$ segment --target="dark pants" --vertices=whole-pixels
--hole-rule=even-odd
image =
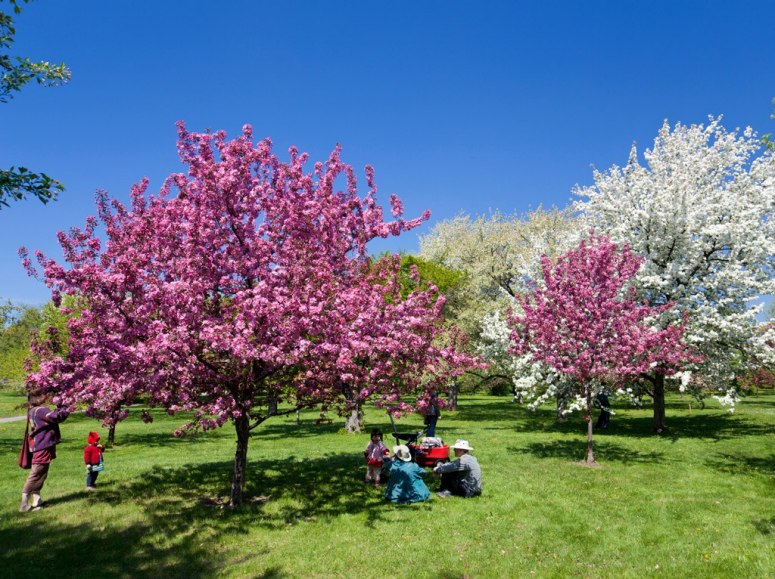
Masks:
[[[426,430],[426,436],[430,437],[434,437],[435,435],[436,424],[438,419],[436,416],[430,416],[425,418]]]
[[[610,412],[604,409],[601,409],[601,412],[596,423],[595,427],[605,429],[608,427],[609,423]]]
[[[467,489],[463,483],[463,478],[464,472],[460,471],[458,472],[442,473],[439,491],[448,491],[454,495],[469,498],[478,494]]]
[[[88,487],[92,487],[96,486],[96,481],[98,477],[99,473],[99,471],[87,471],[86,478],[86,486]]]

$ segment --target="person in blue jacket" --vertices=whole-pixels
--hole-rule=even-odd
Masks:
[[[389,477],[385,498],[391,502],[400,504],[424,501],[430,497],[430,492],[423,479],[425,472],[423,468],[411,461],[411,455],[409,449],[406,445],[396,445],[394,449],[394,456],[390,462]]]

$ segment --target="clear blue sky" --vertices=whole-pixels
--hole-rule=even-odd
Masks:
[[[24,165],[62,180],[67,188],[58,201],[45,206],[32,199],[0,210],[0,297],[39,305],[50,297],[43,283],[27,278],[16,253],[21,244],[60,259],[56,231],[80,225],[94,212],[93,195],[100,188],[125,201],[131,184],[147,175],[156,190],[167,173],[180,170],[175,147],[175,122],[183,119],[191,130],[222,129],[235,136],[245,122],[254,125],[256,137],[271,136],[282,159],[291,143],[322,161],[337,142],[344,146],[344,159],[360,171],[366,163],[374,165],[383,204],[393,191],[404,200],[409,218],[431,209],[432,220],[417,232],[425,233],[438,221],[465,212],[476,216],[497,208],[506,213],[569,203],[573,185],[592,183],[592,165],[602,169],[625,162],[632,142],[648,148],[664,119],[697,124],[722,113],[728,128],[751,126],[759,132],[775,131],[771,100],[775,95],[775,1],[498,1],[222,1],[150,2],[143,0],[37,1],[22,6],[13,53],[68,64],[74,77],[67,86],[48,89],[31,86],[0,107],[0,166]],[[416,232],[371,249],[417,250]]]

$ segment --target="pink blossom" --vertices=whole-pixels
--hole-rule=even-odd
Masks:
[[[291,147],[289,162],[282,162],[273,154],[271,140],[251,143],[252,128],[244,126],[242,136],[228,142],[224,133],[194,134],[178,123],[178,150],[188,173],[169,175],[158,194],[147,194],[147,179],[132,188],[130,209],[100,191],[97,195],[98,219],[89,217],[85,228],[59,233],[67,268],[37,253],[43,276],[53,295],[80,295],[80,315],[69,322],[70,350],[64,358],[40,347],[41,369],[31,375],[28,382],[59,393],[70,403],[83,402],[111,416],[141,393],[170,413],[196,411],[193,421],[175,432],[176,437],[195,430],[216,428],[231,419],[243,437],[247,424],[254,426],[273,415],[277,404],[285,403],[284,412],[318,405],[339,408],[371,398],[399,412],[408,412],[419,391],[444,383],[477,363],[459,351],[457,338],[448,339],[435,289],[402,292],[399,259],[388,258],[372,263],[366,244],[377,236],[400,235],[428,218],[384,222],[382,208],[376,205],[372,170],[367,168],[368,195],[359,198],[354,170],[342,161],[338,145],[325,163],[315,163],[313,173],[305,173],[306,155]],[[404,212],[399,198],[390,196],[393,214],[398,217]],[[25,249],[20,254],[29,273],[36,274]],[[340,176],[347,182],[345,191],[334,190]]]

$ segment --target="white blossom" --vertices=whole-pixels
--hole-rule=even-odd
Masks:
[[[725,392],[717,399],[731,405],[737,398],[728,390],[737,370],[744,369],[749,360],[773,360],[772,339],[765,338],[756,319],[757,310],[749,305],[760,296],[775,293],[775,162],[772,151],[761,152],[759,139],[751,129],[728,131],[720,125],[720,118],[710,118],[708,125],[662,125],[653,147],[643,153],[647,165],[641,165],[634,145],[626,167],[594,172],[594,187],[577,187],[574,192],[585,199],[575,205],[593,227],[617,241],[626,243],[646,260],[635,281],[640,295],[653,304],[676,303],[673,315],[690,314],[686,337],[703,355],[705,360],[697,369],[705,379],[691,382]]]
[[[467,276],[464,290],[469,304],[467,310],[460,313],[457,323],[476,338],[482,329],[480,324],[487,315],[496,312],[502,313],[514,305],[514,296],[523,290],[527,280],[539,277],[541,255],[558,255],[577,243],[580,230],[578,222],[571,217],[570,210],[544,210],[540,207],[526,215],[505,215],[497,211],[488,216],[471,217],[464,215],[438,223],[431,233],[420,238],[420,257],[439,262],[452,269],[466,272]]]

